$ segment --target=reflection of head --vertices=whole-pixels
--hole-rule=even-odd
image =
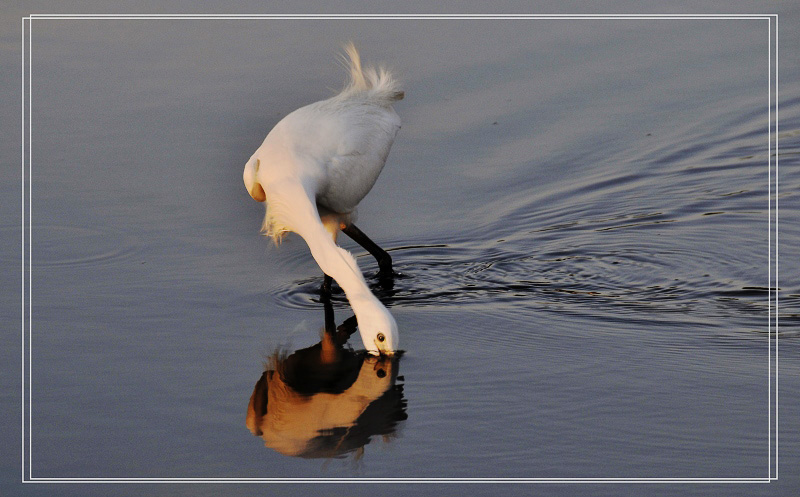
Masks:
[[[286,455],[308,458],[326,458],[343,456],[366,445],[375,434],[388,437],[395,432],[398,422],[407,418],[402,384],[396,384],[399,357],[374,357],[344,349],[338,349],[333,360],[323,344],[318,344],[287,356],[279,354],[273,356],[268,367],[256,384],[249,403],[246,424],[252,433],[263,438],[267,446]]]

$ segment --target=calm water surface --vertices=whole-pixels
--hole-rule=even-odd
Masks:
[[[349,21],[41,21],[33,23],[32,379],[33,475],[39,477],[766,477],[768,469],[768,367],[769,225],[768,46],[766,21],[723,20]],[[346,76],[334,59],[339,41],[355,40],[367,60],[388,62],[405,82],[407,99],[395,106],[404,123],[381,179],[361,206],[359,226],[390,251],[402,276],[388,289],[377,285],[374,260],[346,243],[400,324],[404,355],[386,365],[364,358],[357,334],[337,353],[338,369],[312,368],[327,316],[316,292],[322,276],[301,239],[292,235],[277,249],[257,234],[264,208],[250,199],[241,182],[242,165],[276,122],[295,108],[333,94]],[[780,286],[782,432],[787,444],[799,434],[790,409],[798,401],[798,220],[800,87],[787,75],[780,88]],[[326,321],[346,337],[350,308],[338,293]],[[798,452],[786,448],[784,490],[799,483],[789,470]],[[334,422],[318,414],[348,404],[352,410]],[[699,495],[726,489],[687,486]],[[9,221],[3,232],[12,237],[19,225]],[[750,486],[744,492],[769,493],[767,486]],[[19,203],[18,182],[7,189]],[[152,487],[157,492],[198,490]]]

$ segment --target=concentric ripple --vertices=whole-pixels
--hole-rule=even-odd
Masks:
[[[140,249],[133,238],[120,232],[103,227],[52,226],[36,225],[32,227],[32,268],[84,267],[88,266],[97,267],[104,266],[127,259],[135,255]]]
[[[676,323],[700,327],[726,326],[733,329],[762,332],[777,291],[786,309],[777,316],[785,323],[797,322],[796,304],[800,290],[790,285],[782,289],[770,288],[766,269],[769,265],[766,159],[762,142],[757,141],[760,123],[751,116],[738,120],[731,117],[727,136],[697,136],[687,131],[660,141],[653,137],[653,146],[634,156],[608,158],[625,166],[597,165],[578,181],[562,183],[560,190],[544,189],[536,185],[514,185],[463,216],[471,221],[462,227],[446,226],[447,232],[390,248],[397,271],[403,274],[389,284],[375,279],[376,264],[367,253],[357,255],[373,291],[391,308],[454,308],[523,320],[545,311],[608,321]],[[321,277],[284,282],[273,290],[279,304],[295,308],[317,308]],[[346,297],[335,287],[334,304],[347,307]],[[306,251],[286,257],[290,264],[310,257]],[[783,154],[798,150],[797,143],[784,143]],[[760,231],[742,232],[743,227],[764,226]],[[729,248],[733,240],[738,240],[736,251]]]

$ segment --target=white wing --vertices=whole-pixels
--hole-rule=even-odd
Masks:
[[[287,117],[287,125],[292,129],[291,136],[295,137],[292,152],[308,165],[307,170],[315,179],[317,186],[317,201],[334,212],[350,213],[370,190],[381,172],[400,125],[400,120],[393,109],[358,100],[341,101],[335,98],[305,107]]]

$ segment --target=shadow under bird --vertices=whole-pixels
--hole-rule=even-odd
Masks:
[[[391,73],[382,68],[362,67],[359,54],[351,42],[345,46],[351,81],[337,96],[302,107],[289,114],[275,126],[245,165],[243,179],[248,192],[256,200],[267,204],[262,230],[277,243],[287,232],[295,232],[305,240],[313,257],[326,276],[322,292],[329,291],[331,277],[342,288],[356,316],[361,337],[367,351],[372,355],[393,354],[398,350],[398,329],[395,319],[369,288],[353,256],[335,243],[341,230],[370,252],[378,261],[381,275],[392,275],[391,257],[353,224],[357,205],[372,188],[383,167],[400,125],[400,120],[391,105],[405,96]]]

